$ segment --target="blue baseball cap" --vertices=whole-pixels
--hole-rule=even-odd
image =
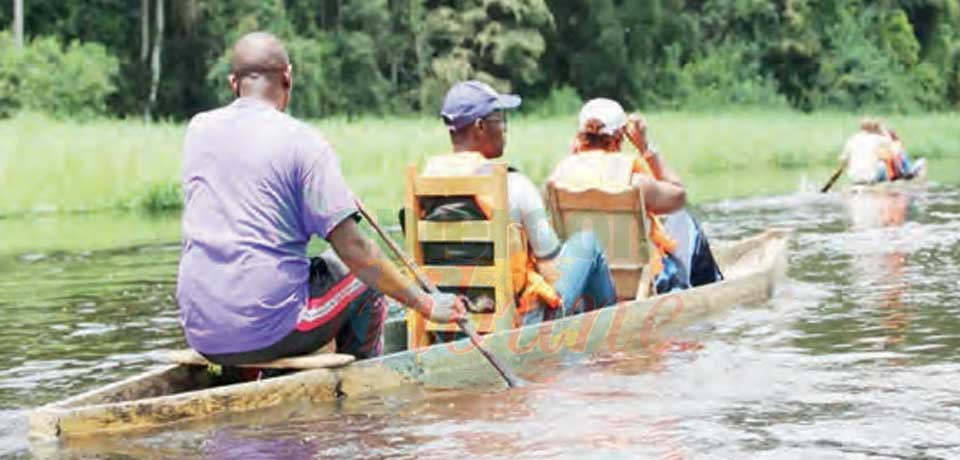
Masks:
[[[451,131],[457,130],[496,111],[517,108],[521,103],[521,99],[518,95],[500,94],[487,84],[476,80],[471,80],[457,83],[447,92],[440,115],[444,122]]]

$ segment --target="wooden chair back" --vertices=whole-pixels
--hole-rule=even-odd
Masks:
[[[512,327],[515,321],[515,301],[510,267],[511,241],[516,241],[518,235],[510,235],[507,193],[506,166],[497,164],[491,174],[464,176],[418,176],[416,166],[411,166],[407,172],[405,199],[405,241],[408,252],[430,280],[442,291],[465,294],[469,297],[486,296],[494,301],[493,311],[469,313],[479,334]],[[423,199],[433,197],[457,197],[472,198],[479,195],[485,196],[492,207],[490,219],[443,222],[423,220]],[[450,332],[459,330],[455,324],[436,324],[416,312],[407,311],[408,347],[412,349],[430,345],[436,332]],[[456,265],[436,260],[425,260],[426,245],[439,245],[432,248],[443,251],[465,245],[483,245],[492,257],[474,261],[460,261]]]
[[[650,293],[651,281],[645,268],[653,251],[648,236],[648,225],[641,187],[630,184],[629,173],[633,158],[622,154],[580,154],[587,156],[580,158],[568,157],[558,167],[547,182],[547,199],[555,228],[560,236],[565,239],[580,231],[592,231],[602,244],[610,266],[618,299],[625,300],[647,297]],[[597,173],[592,181],[582,180],[585,170],[588,174]]]

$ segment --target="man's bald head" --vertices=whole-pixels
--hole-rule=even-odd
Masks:
[[[289,59],[283,44],[280,40],[271,34],[264,32],[253,32],[244,36],[234,45],[231,62],[231,73],[238,77],[246,76],[251,73],[285,72],[289,65]]]
[[[289,59],[283,44],[277,37],[265,32],[253,32],[242,37],[233,47],[231,62],[230,84],[235,96],[253,97],[269,101],[275,104],[280,111],[284,110],[288,102],[292,83],[291,69]]]

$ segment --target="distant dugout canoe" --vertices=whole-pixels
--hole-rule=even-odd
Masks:
[[[374,359],[358,361],[341,368],[309,370],[257,381],[210,387],[209,371],[203,366],[173,365],[143,373],[122,381],[35,409],[29,415],[30,437],[37,440],[66,439],[152,429],[225,414],[260,410],[281,405],[287,401],[330,402],[342,397],[356,397],[406,385],[421,385],[433,388],[480,387],[504,387],[503,382],[475,348],[465,339],[413,351],[405,350],[405,328],[402,321],[389,323],[385,335],[385,355]],[[714,254],[726,277],[724,281],[676,293],[622,303],[598,310],[553,321],[487,335],[483,341],[489,349],[520,374],[539,363],[561,355],[629,351],[640,352],[684,333],[690,325],[728,311],[739,305],[756,305],[768,299],[786,267],[787,230],[774,229],[736,242],[715,245]]]
[[[842,193],[846,195],[872,193],[884,193],[892,191],[904,191],[920,189],[927,185],[927,164],[925,161],[919,168],[915,177],[908,179],[903,179],[892,181],[885,181],[868,184],[849,184],[842,189]]]

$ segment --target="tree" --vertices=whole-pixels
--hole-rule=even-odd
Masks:
[[[14,39],[17,46],[22,48],[24,45],[24,7],[23,0],[13,0],[14,17],[12,27],[14,35]]]
[[[145,108],[144,117],[146,121],[152,120],[152,111],[156,105],[157,99],[157,93],[160,81],[161,73],[161,55],[163,43],[164,19],[164,0],[155,0],[156,9],[155,14],[155,33],[153,43],[153,49],[151,59],[151,83],[148,101]]]
[[[801,110],[852,109],[880,104],[896,109],[941,109],[960,106],[960,0],[184,0],[101,0],[14,0],[0,6],[0,23],[13,25],[10,37],[17,35],[19,22],[33,38],[54,37],[61,43],[100,43],[120,62],[115,88],[107,97],[107,109],[116,116],[142,115],[183,119],[231,97],[225,87],[224,56],[229,47],[242,33],[265,29],[285,39],[294,60],[296,93],[290,108],[299,116],[316,117],[336,114],[434,112],[443,94],[455,79],[482,78],[501,89],[522,93],[526,100],[547,99],[553,90],[570,100],[602,96],[617,98],[627,105],[644,109],[701,107],[704,101],[780,101],[769,92],[777,92]]]
[[[421,81],[421,107],[434,109],[452,82],[469,78],[476,78],[495,85],[502,91],[536,84],[544,76],[540,59],[546,48],[545,34],[554,28],[554,18],[544,0],[462,0],[436,2],[425,14],[423,25],[424,51],[429,57],[429,70]]]
[[[150,8],[150,0],[141,0],[141,56],[140,58],[142,66],[146,66],[148,60],[150,47],[150,16],[149,12]]]

